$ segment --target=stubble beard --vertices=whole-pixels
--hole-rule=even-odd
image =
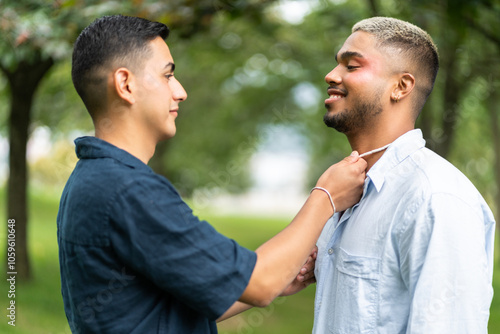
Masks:
[[[382,112],[382,106],[378,103],[365,103],[359,102],[351,109],[345,109],[337,113],[333,113],[328,109],[323,119],[325,124],[329,127],[336,129],[338,131],[347,135],[364,129],[371,124],[376,115]]]

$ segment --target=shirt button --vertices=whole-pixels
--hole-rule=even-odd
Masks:
[[[331,248],[329,249],[328,250],[328,254],[331,255],[333,254],[333,249]]]

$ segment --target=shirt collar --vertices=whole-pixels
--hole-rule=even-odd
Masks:
[[[146,168],[150,170],[150,168],[140,160],[126,151],[119,148],[101,139],[90,136],[86,136],[75,139],[75,148],[76,154],[79,159],[87,159],[110,158],[118,161],[130,167],[138,169],[142,169]]]
[[[403,161],[414,152],[424,147],[425,143],[422,133],[420,129],[414,129],[404,134],[395,140],[388,148],[381,157],[374,165],[367,174],[368,177],[374,185],[378,193],[380,191],[385,181],[385,177],[386,173]]]

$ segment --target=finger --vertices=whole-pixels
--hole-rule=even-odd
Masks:
[[[303,275],[314,270],[314,267],[305,266],[300,269],[299,275]]]
[[[366,160],[362,158],[359,158],[355,161],[353,162],[358,165],[359,165],[359,172],[362,173],[366,170],[367,164]]]
[[[303,284],[307,287],[308,286],[311,284],[316,283],[316,281],[315,277],[314,277],[310,278],[310,279],[303,282],[301,283]]]
[[[299,274],[305,274],[305,273],[314,271],[315,267],[315,263],[317,256],[317,246],[315,246],[311,252],[311,254],[308,258],[306,262],[301,269],[300,268]]]
[[[315,261],[311,254],[307,259],[305,263],[304,263],[302,268],[311,266],[312,263],[313,265]]]
[[[318,247],[316,246],[315,245],[312,251],[311,256],[314,258],[312,259],[316,259],[318,250]]]
[[[359,153],[356,151],[354,151],[347,157],[343,159],[347,162],[353,163],[357,162],[360,158],[359,157]]]
[[[298,275],[297,278],[298,281],[303,282],[308,280],[314,277],[315,277],[314,272],[309,272],[303,275]]]
[[[307,262],[306,262],[300,270],[299,273],[301,274],[305,274],[305,273],[313,271],[315,267],[315,260],[310,257],[309,258]]]
[[[313,262],[314,263],[317,257],[318,247],[316,246],[314,246],[313,249],[312,249],[307,261],[306,262],[306,263],[311,262]]]

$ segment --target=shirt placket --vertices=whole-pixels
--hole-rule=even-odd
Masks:
[[[335,249],[340,241],[341,239],[342,233],[347,222],[354,213],[356,209],[367,195],[368,191],[368,188],[370,181],[369,177],[365,181],[363,195],[359,202],[352,207],[346,210],[339,219],[335,227],[330,240],[327,245],[326,250],[327,254],[325,254],[324,258],[321,265],[327,270],[323,270],[327,275],[332,273],[335,271],[331,267],[335,262]],[[317,286],[319,295],[322,295],[322,291],[324,288],[324,282],[329,280],[322,279],[318,287]],[[316,307],[319,310],[321,307],[321,299]]]

